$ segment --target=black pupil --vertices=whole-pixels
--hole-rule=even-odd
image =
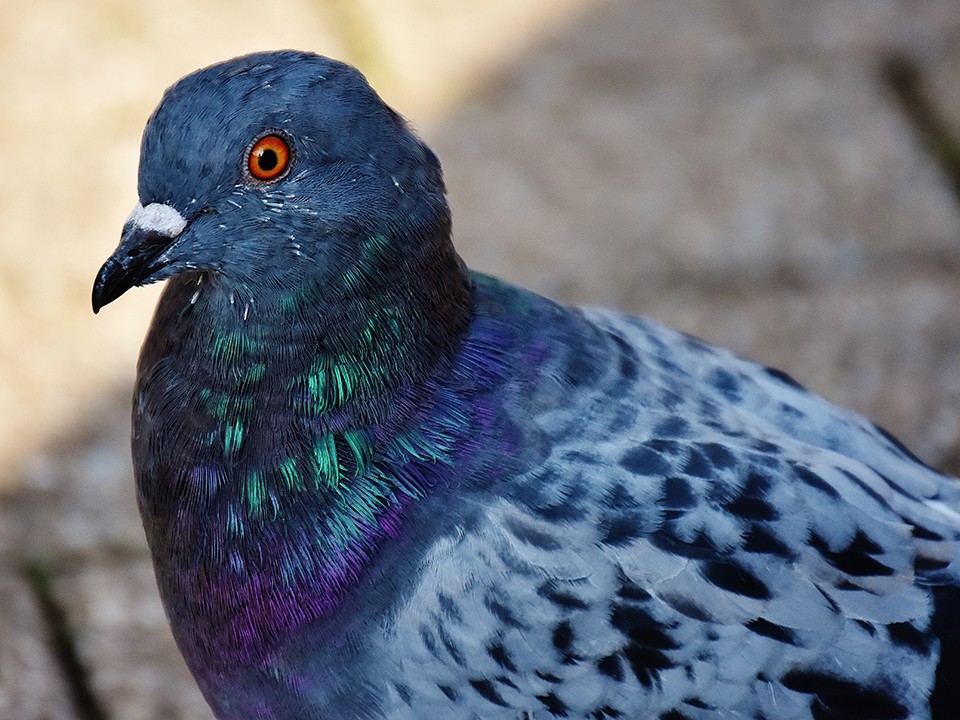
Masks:
[[[258,164],[261,170],[266,171],[271,171],[278,165],[279,159],[275,150],[271,149],[266,149],[259,155]]]

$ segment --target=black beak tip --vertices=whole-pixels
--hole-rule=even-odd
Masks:
[[[119,268],[110,258],[101,268],[96,277],[92,290],[92,307],[94,314],[98,313],[103,307],[117,299],[126,290],[119,282],[118,272]]]
[[[172,235],[129,223],[124,229],[119,246],[101,267],[96,277],[92,291],[92,306],[94,313],[98,313],[100,309],[117,299],[134,286],[148,284],[161,278],[162,272],[169,264],[169,260],[164,260],[163,254],[179,235],[179,231]]]
[[[94,284],[92,291],[92,307],[94,314],[98,314],[101,308],[105,306],[108,302],[104,296],[103,287],[99,274]]]

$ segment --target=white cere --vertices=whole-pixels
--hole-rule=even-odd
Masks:
[[[131,224],[145,230],[154,232],[163,236],[171,238],[177,237],[186,226],[187,222],[179,212],[169,205],[158,203],[151,203],[144,207],[138,203],[125,221],[125,225]]]

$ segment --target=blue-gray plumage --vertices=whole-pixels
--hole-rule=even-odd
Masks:
[[[135,394],[133,447],[139,503],[161,594],[178,644],[217,717],[225,719],[396,718],[948,718],[956,714],[960,668],[960,494],[956,483],[925,466],[882,429],[805,391],[788,377],[655,324],[610,311],[571,309],[464,268],[454,250],[438,159],[347,65],[305,53],[279,52],[242,57],[194,73],[170,88],[143,133],[138,206],[93,287],[96,310],[134,286],[170,277],[142,351]]]

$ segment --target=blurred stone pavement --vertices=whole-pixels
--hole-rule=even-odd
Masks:
[[[960,15],[956,0],[809,0],[595,1],[553,19],[550,2],[529,3],[527,41],[505,29],[513,49],[484,67],[445,109],[422,120],[413,111],[431,107],[427,91],[385,93],[439,154],[446,172],[457,245],[469,264],[567,302],[613,306],[648,315],[786,371],[820,394],[865,413],[897,435],[925,461],[960,475]],[[0,505],[0,716],[6,720],[201,720],[211,717],[174,647],[160,607],[135,505],[128,450],[132,353],[149,317],[150,291],[136,291],[142,298],[115,312],[144,315],[126,336],[123,373],[84,382],[36,446],[13,447],[2,473],[10,479]],[[0,307],[8,318],[19,314],[13,294],[51,279],[9,271],[8,254],[27,268],[31,249],[0,246]],[[69,303],[86,303],[94,272],[118,239],[121,214],[111,235],[70,249],[86,269],[71,276],[79,290]],[[150,106],[178,73],[170,73],[148,90],[149,103],[123,119],[123,165],[135,171],[135,141]],[[45,353],[46,384],[69,383],[70,348]],[[309,44],[309,28],[285,41],[333,55],[334,40]],[[402,44],[408,24],[379,25],[379,41]],[[0,388],[8,411],[27,414],[29,407],[13,389]],[[471,3],[463,3],[463,19],[444,31],[471,33]],[[22,350],[4,347],[0,369],[11,378],[11,366]],[[343,41],[348,57],[361,65],[370,55]],[[98,82],[137,82],[118,69]],[[43,320],[30,332],[63,335]],[[82,364],[101,365],[88,350],[77,349]],[[503,27],[511,25],[510,3],[500,3]],[[102,341],[81,337],[71,340],[80,349]],[[255,16],[255,5],[240,3],[237,12]],[[131,183],[124,204],[135,200]]]

